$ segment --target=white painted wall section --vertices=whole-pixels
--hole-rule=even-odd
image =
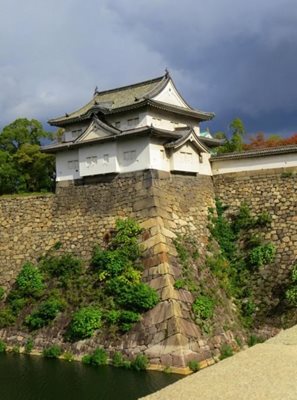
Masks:
[[[64,181],[78,179],[80,178],[79,167],[79,158],[77,149],[56,153],[56,181]]]
[[[119,168],[120,172],[128,172],[142,170],[150,168],[149,137],[139,137],[134,139],[124,140],[118,141],[117,151],[118,157]]]
[[[199,155],[190,143],[186,143],[186,144],[174,151],[171,156],[170,162],[170,166],[172,171],[177,171],[192,172],[199,173]]]
[[[149,147],[150,157],[150,168],[160,170],[166,171],[170,172],[170,160],[166,151],[163,144],[154,143],[150,143]]]
[[[297,167],[297,154],[281,154],[283,155],[262,156],[250,158],[242,159],[236,159],[212,161],[212,167],[213,175],[237,172],[251,171],[256,170],[262,170],[276,168],[280,168]]]
[[[80,176],[90,176],[100,174],[113,173],[120,172],[117,160],[117,149],[116,142],[111,142],[88,146],[84,146],[79,149],[79,160]]]
[[[200,155],[199,162],[200,160],[199,169],[199,174],[203,175],[207,175],[211,176],[213,175],[211,167],[211,164],[209,160],[211,156],[211,154],[203,152]]]
[[[189,108],[177,91],[174,86],[171,80],[170,80],[165,87],[159,94],[152,98],[154,100],[175,105],[180,107]]]

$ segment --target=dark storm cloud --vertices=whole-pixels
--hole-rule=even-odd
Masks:
[[[88,101],[96,84],[102,89],[160,75],[167,66],[185,98],[195,107],[215,112],[218,117],[209,125],[212,130],[225,129],[232,118],[239,116],[244,120],[249,131],[263,131],[285,133],[297,131],[297,99],[296,82],[297,60],[297,6],[295,0],[246,1],[240,0],[186,0],[182,1],[164,0],[90,0],[86,2],[75,0],[52,1],[28,0],[22,5],[16,0],[6,0],[2,6],[0,18],[0,125],[22,115],[43,120],[70,111]]]

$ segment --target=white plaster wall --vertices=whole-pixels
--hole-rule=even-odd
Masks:
[[[229,173],[236,172],[240,172],[247,171],[268,169],[275,168],[280,168],[293,167],[297,166],[297,154],[285,154],[281,155],[277,155],[261,157],[256,157],[244,159],[239,159],[215,161],[212,162],[212,167],[213,175]]]
[[[172,171],[177,171],[194,172],[198,173],[199,171],[199,156],[196,150],[188,143],[187,143],[172,153],[170,160],[170,167]]]
[[[118,141],[117,148],[118,159],[119,167],[120,172],[128,172],[147,169],[150,168],[149,137],[139,137],[137,138]]]
[[[88,125],[86,123],[82,123],[75,123],[68,126],[63,135],[64,136],[63,141],[68,142],[68,141],[72,141],[75,139],[85,131]]]
[[[211,177],[212,173],[211,164],[209,160],[211,156],[209,153],[202,152],[201,155],[201,161],[199,165],[199,174],[204,175],[210,175]]]
[[[147,113],[145,112],[138,113],[132,112],[133,113],[130,112],[126,113],[121,113],[119,116],[111,115],[107,117],[107,121],[112,125],[116,127],[121,130],[126,130],[144,126],[147,126],[147,122],[146,119]],[[128,120],[135,118],[139,118],[139,119],[138,123],[132,126],[128,124]],[[118,128],[115,124],[120,121],[120,125]]]
[[[173,115],[171,116],[167,113],[163,113],[162,111],[158,112],[159,111],[148,111],[146,119],[148,127],[149,126],[153,126],[162,129],[173,131],[176,129],[174,128],[180,128],[185,127],[190,124],[188,120],[187,119],[182,117],[180,118]]]
[[[170,80],[165,87],[157,96],[153,97],[153,100],[161,101],[162,102],[171,104],[186,108],[188,108],[188,107],[175,88],[172,82]]]
[[[150,168],[159,170],[170,171],[170,160],[166,151],[163,145],[163,144],[155,142],[155,143],[151,142],[149,145],[150,161]]]
[[[82,146],[79,150],[79,160],[80,176],[88,176],[100,174],[111,173],[119,172],[119,169],[117,159],[117,151],[116,142],[111,142],[94,145],[86,146]]]
[[[67,150],[63,152],[61,152],[56,154],[56,181],[60,181],[77,179],[80,178],[79,169],[79,160],[78,151],[76,150],[71,150],[67,151]]]

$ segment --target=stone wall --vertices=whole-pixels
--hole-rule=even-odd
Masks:
[[[0,245],[0,286],[11,287],[24,261],[29,260],[35,261],[58,241],[62,242],[64,250],[69,250],[86,259],[90,257],[92,249],[113,226],[116,218],[129,216],[135,218],[144,228],[142,243],[144,250],[144,269],[143,279],[158,291],[161,301],[154,309],[146,313],[140,323],[128,334],[115,343],[106,342],[100,337],[76,345],[71,349],[76,352],[86,352],[102,343],[106,348],[125,350],[129,355],[134,355],[141,351],[148,355],[152,363],[184,367],[189,360],[195,358],[209,363],[213,363],[213,356],[218,356],[220,347],[223,342],[234,343],[233,335],[226,326],[233,326],[236,319],[232,305],[223,299],[218,322],[212,336],[206,337],[193,321],[191,316],[192,294],[185,290],[175,290],[174,281],[181,276],[181,270],[173,240],[178,233],[195,237],[201,254],[200,263],[204,262],[208,237],[207,223],[208,207],[214,206],[214,192],[211,178],[206,176],[172,175],[158,171],[150,170],[137,173],[113,176],[92,182],[82,182],[78,185],[59,185],[56,195],[27,197],[0,198],[0,224],[1,228]],[[26,334],[3,330],[1,334],[5,339],[25,340]],[[41,330],[34,341],[41,347],[49,342],[49,336]],[[52,342],[61,341],[61,335],[53,330]],[[217,282],[209,281],[216,288]]]
[[[290,279],[290,274],[293,266],[297,260],[297,168],[285,169],[287,170],[280,169],[237,173],[214,176],[214,183],[216,196],[221,199],[224,204],[230,206],[228,212],[233,213],[237,211],[240,205],[245,202],[251,207],[251,210],[255,215],[267,210],[272,216],[272,226],[263,231],[264,239],[268,242],[273,242],[277,248],[277,252],[275,262],[271,265],[261,268],[255,279],[256,301],[263,313],[267,315],[278,306]]]

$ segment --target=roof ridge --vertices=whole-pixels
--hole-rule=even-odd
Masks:
[[[136,83],[122,86],[121,87],[117,87],[115,88],[102,91],[98,91],[98,92],[95,97],[100,96],[100,95],[112,92],[115,92],[123,90],[127,90],[135,87],[160,81],[164,78],[165,75],[163,75],[156,78],[154,78]]]

